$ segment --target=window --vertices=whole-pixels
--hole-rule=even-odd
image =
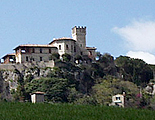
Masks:
[[[120,100],[120,97],[116,97],[116,100]]]
[[[76,47],[74,47],[74,52],[76,52]]]
[[[49,49],[49,53],[51,53],[51,49]]]
[[[28,61],[28,56],[26,56],[26,61]]]
[[[89,55],[92,55],[92,51],[89,51]]]
[[[27,47],[25,51],[27,52],[25,53],[30,53],[30,49],[28,48]]]
[[[69,48],[67,44],[66,46],[66,50],[70,49]]]
[[[42,48],[40,48],[40,53],[42,53]]]
[[[42,57],[40,57],[40,61],[42,61]]]
[[[23,49],[22,48],[21,53],[26,53],[26,51],[27,50]]]
[[[81,52],[81,55],[83,55],[83,52]]]
[[[59,50],[61,50],[61,45],[59,45]]]
[[[80,44],[80,47],[82,47],[82,44]]]
[[[32,52],[33,53],[35,53],[35,49],[33,47]]]
[[[71,52],[73,52],[73,45],[71,45]]]
[[[73,45],[71,45],[71,50],[73,50]]]

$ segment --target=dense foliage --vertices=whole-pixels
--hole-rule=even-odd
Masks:
[[[149,65],[147,64],[143,61],[139,59],[134,59],[129,57],[123,56],[119,56],[121,57],[118,57],[115,61],[116,64],[119,69],[119,73],[122,75],[122,79],[125,80],[127,80],[133,82],[138,85],[144,86],[148,83],[150,79],[153,79],[153,72]]]
[[[123,81],[119,79],[113,78],[110,76],[108,77],[104,78],[106,79],[101,79],[99,83],[94,86],[93,87],[93,95],[98,104],[102,104],[107,105],[105,104],[109,105],[111,103],[111,99],[113,95],[120,94],[122,94],[124,92],[126,95],[126,108],[127,106],[131,106],[133,107],[138,105],[137,102],[140,99],[136,96],[139,94],[139,90],[137,86],[133,83],[128,81]]]
[[[30,93],[38,91],[45,92],[46,94],[46,101],[54,102],[55,103],[60,102],[65,103],[86,104],[99,105],[97,104],[103,105],[107,105],[111,103],[111,99],[113,95],[125,93],[126,95],[125,100],[126,98],[126,107],[136,107],[140,108],[148,106],[153,100],[143,92],[143,88],[149,83],[150,79],[153,79],[153,66],[151,66],[139,59],[134,59],[129,57],[123,56],[117,57],[119,58],[114,59],[114,57],[109,54],[100,54],[98,51],[97,56],[98,59],[93,63],[89,58],[80,56],[76,56],[74,61],[69,54],[62,55],[63,59],[61,61],[58,54],[52,54],[51,59],[55,60],[55,68],[48,68],[48,74],[44,77],[40,77],[34,80],[32,74],[28,74],[27,78],[22,78],[18,81],[19,85],[17,91],[14,95],[17,100],[22,98],[22,99],[30,101]]]
[[[55,102],[59,101],[60,102],[67,102],[67,94],[69,85],[67,79],[52,77],[54,78],[46,78],[34,79],[29,83],[26,84],[25,87],[27,93],[38,92],[36,91],[41,91],[46,93],[47,100],[51,100]]]

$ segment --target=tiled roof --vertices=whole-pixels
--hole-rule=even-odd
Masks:
[[[54,38],[52,42],[48,43],[51,44],[56,41],[66,40],[77,41],[73,39],[68,37],[64,37],[60,38]]]
[[[31,93],[31,95],[34,94],[45,94],[45,92],[42,92],[39,91]]]
[[[9,53],[11,54],[7,54],[1,58],[3,58],[3,59],[8,56],[15,56],[15,53]]]
[[[23,44],[25,45],[20,45],[15,48],[14,50],[15,50],[20,47],[44,47],[45,49],[45,47],[49,48],[52,47],[56,47],[52,45],[46,45],[34,44]]]

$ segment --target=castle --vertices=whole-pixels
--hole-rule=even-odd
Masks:
[[[42,61],[47,62],[49,61],[52,54],[55,53],[59,53],[61,59],[62,57],[62,55],[66,53],[71,55],[74,60],[74,58],[76,55],[85,56],[89,57],[91,60],[95,60],[96,55],[95,52],[96,48],[94,47],[86,47],[86,27],[78,27],[76,26],[72,28],[72,38],[62,37],[64,38],[53,39],[49,44],[45,45],[32,44],[28,44],[20,45],[15,48],[14,47],[15,53],[11,54],[8,54],[3,57],[2,58],[4,62],[3,62],[4,64],[13,63],[22,63],[34,61],[38,62]]]

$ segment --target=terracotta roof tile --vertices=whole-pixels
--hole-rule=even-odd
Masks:
[[[46,45],[34,44],[25,44],[17,46],[14,50],[20,47],[55,47],[57,46],[50,45]]]
[[[64,37],[60,38],[54,38],[52,42],[48,43],[51,44],[56,41],[66,40],[77,41],[73,39],[68,37]]]
[[[15,53],[9,53],[11,54],[7,54],[1,58],[3,58],[3,59],[8,56],[15,56]]]

